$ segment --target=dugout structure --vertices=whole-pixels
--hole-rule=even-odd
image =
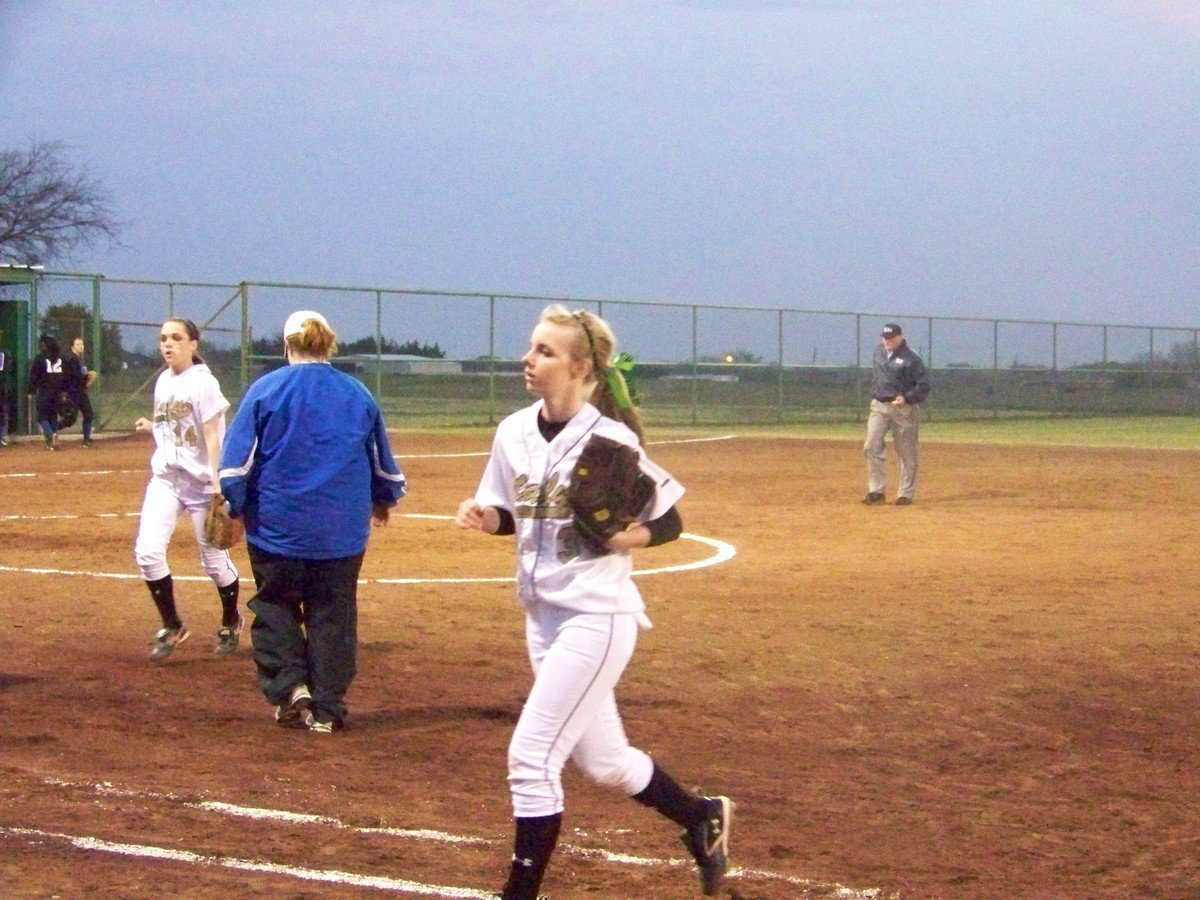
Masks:
[[[22,423],[21,411],[27,408],[24,398],[28,389],[29,366],[32,355],[31,349],[35,344],[31,326],[36,317],[31,311],[36,309],[36,294],[43,267],[0,263],[0,348],[5,354],[7,362],[4,373],[0,377],[0,390],[4,390],[8,432],[13,434],[28,427],[28,422]]]

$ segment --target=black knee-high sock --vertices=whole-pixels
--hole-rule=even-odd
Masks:
[[[176,610],[173,588],[173,580],[170,574],[160,579],[152,581],[147,580],[146,584],[158,611],[166,628],[179,628],[182,624]]]
[[[514,843],[514,853],[509,876],[501,895],[504,900],[536,900],[544,872],[557,841],[562,817],[562,813],[541,817],[515,817],[516,833]]]
[[[222,626],[234,627],[238,621],[239,582],[236,578],[231,584],[221,587],[217,587],[222,606]]]
[[[681,826],[687,828],[705,819],[706,811],[702,798],[691,792],[685,790],[655,762],[650,782],[644,790],[633,796],[635,800],[654,809]]]

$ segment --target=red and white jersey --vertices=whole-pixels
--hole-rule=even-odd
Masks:
[[[155,386],[152,422],[156,448],[151,460],[151,472],[160,478],[182,473],[207,486],[209,493],[215,492],[212,482],[212,471],[203,432],[203,424],[227,410],[231,403],[223,396],[219,383],[206,364],[197,363],[177,375],[169,368],[160,375]],[[224,419],[220,416],[218,436],[223,439]]]
[[[639,449],[641,470],[656,481],[656,493],[638,518],[642,523],[661,517],[684,495],[684,488],[670,473],[647,458],[634,433],[625,425],[602,415],[595,407],[587,403],[549,443],[538,430],[538,415],[543,406],[542,400],[502,420],[497,429],[490,457],[475,498],[480,505],[507,509],[514,518],[517,546],[518,599],[528,608],[539,601],[582,612],[639,613],[646,607],[632,577],[632,557],[626,550],[597,557],[585,550],[575,531],[566,495],[574,465],[591,435],[598,434]]]

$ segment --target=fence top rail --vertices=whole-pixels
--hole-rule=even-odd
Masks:
[[[236,289],[254,287],[433,297],[452,297],[482,299],[525,300],[545,302],[674,307],[684,309],[761,312],[865,318],[914,320],[1001,325],[1024,325],[1132,329],[1146,331],[1200,332],[1200,326],[1171,325],[1043,319],[1030,319],[895,312],[855,311],[777,306],[741,305],[680,301],[542,294],[509,293],[501,291],[463,291],[375,286],[315,284],[278,281],[245,280],[237,283],[148,279],[110,278],[101,274],[63,271],[44,271],[40,277],[56,277],[105,281],[114,284],[125,284]]]
[[[109,284],[155,286],[194,287],[237,289],[244,283],[235,283],[179,280],[112,278],[96,273],[84,273],[59,271],[42,272],[44,278],[58,278],[82,280],[98,280]]]

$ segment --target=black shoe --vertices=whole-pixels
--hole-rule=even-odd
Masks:
[[[90,439],[84,439],[82,442],[82,446],[86,448],[94,448],[94,440]]]
[[[715,896],[720,890],[728,865],[728,841],[734,805],[727,797],[720,796],[713,798],[705,798],[707,813],[706,818],[682,832],[681,839],[691,852],[699,868],[704,896]]]
[[[895,500],[895,505],[900,506],[905,506],[912,505],[913,501],[911,497],[901,496]]]
[[[883,492],[871,491],[862,500],[862,504],[871,505],[883,502],[885,498]]]

